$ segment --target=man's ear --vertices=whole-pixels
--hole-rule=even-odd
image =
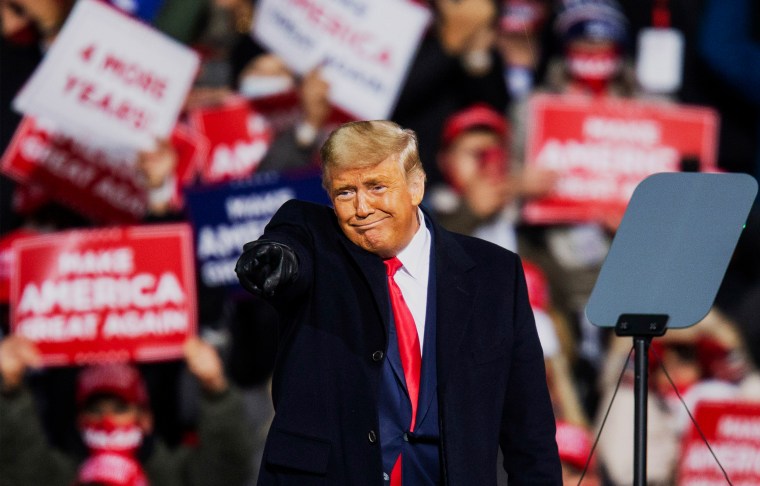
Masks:
[[[415,171],[408,175],[409,179],[408,181],[408,185],[413,205],[415,206],[419,206],[423,200],[425,187],[425,177],[423,171]]]

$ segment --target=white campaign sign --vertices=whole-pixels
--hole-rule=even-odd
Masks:
[[[253,26],[253,35],[263,44],[282,58],[295,72],[302,74],[316,67],[321,67],[323,76],[330,85],[330,99],[333,104],[360,118],[367,119],[387,118],[393,109],[410,64],[430,19],[430,10],[406,0],[260,0],[257,6],[256,20]]]
[[[89,140],[143,149],[151,147],[157,137],[168,137],[197,72],[200,60],[196,53],[160,32],[119,12],[112,7],[95,0],[78,0],[61,32],[40,65],[14,100],[14,109],[28,115],[51,119],[75,136],[86,134]]]

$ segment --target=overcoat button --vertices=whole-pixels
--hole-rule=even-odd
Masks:
[[[372,360],[376,362],[380,362],[383,359],[384,355],[383,351],[377,350],[379,351],[375,351],[372,355]]]
[[[377,440],[377,436],[374,430],[370,430],[368,434],[368,438],[369,442],[374,444]]]

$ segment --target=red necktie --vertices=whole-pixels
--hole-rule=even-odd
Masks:
[[[411,404],[412,415],[409,430],[414,430],[419,390],[421,358],[420,344],[416,326],[412,315],[394,278],[395,273],[403,265],[398,258],[394,257],[384,261],[386,267],[389,292],[396,329],[399,350],[407,388]],[[400,454],[391,472],[391,486],[401,486],[401,458]]]

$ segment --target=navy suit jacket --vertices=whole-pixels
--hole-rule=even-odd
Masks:
[[[391,316],[384,265],[381,258],[356,246],[342,233],[331,208],[294,200],[285,203],[270,221],[262,238],[288,244],[299,257],[298,279],[273,300],[282,317],[272,393],[276,413],[269,432],[259,478],[259,485],[383,485],[378,405]],[[502,448],[510,485],[561,485],[561,473],[556,444],[554,418],[547,389],[544,363],[519,258],[513,253],[479,239],[452,233],[432,224],[433,242],[435,246],[437,398],[441,439],[441,476],[443,485],[495,486],[498,446]]]

